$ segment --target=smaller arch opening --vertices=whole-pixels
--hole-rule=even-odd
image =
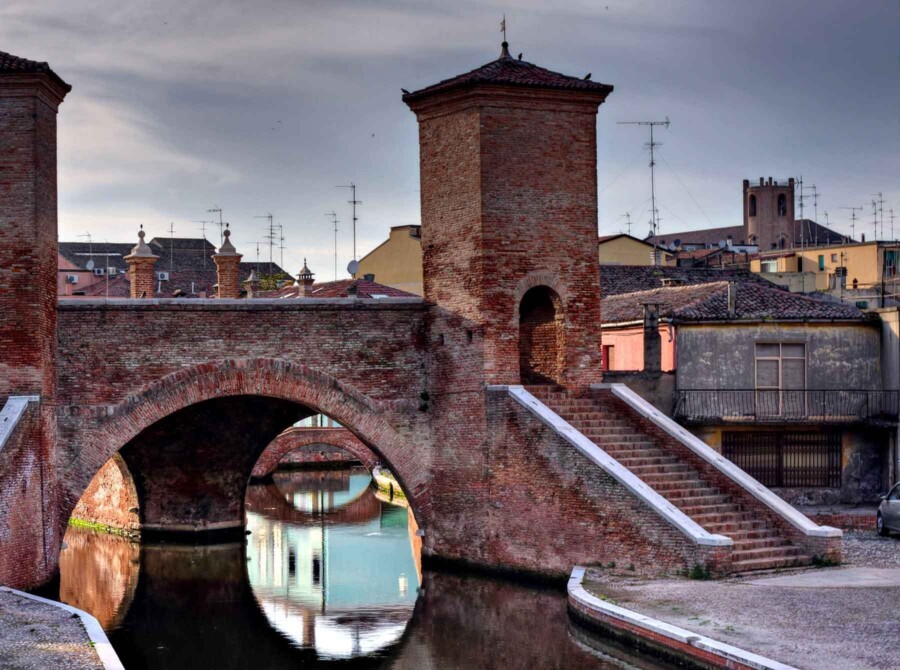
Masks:
[[[782,193],[778,195],[777,204],[777,208],[778,216],[787,216],[787,206],[786,195]]]
[[[757,216],[757,200],[755,195],[751,194],[749,197],[749,203],[748,207],[749,211],[749,216],[753,217]]]
[[[523,384],[561,384],[564,365],[565,334],[564,319],[561,299],[557,293],[547,286],[536,286],[524,294],[519,307],[519,349],[520,379]]]

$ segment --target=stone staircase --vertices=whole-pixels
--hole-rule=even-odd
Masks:
[[[703,528],[709,532],[730,537],[734,541],[732,569],[734,573],[810,564],[811,558],[768,521],[746,507],[730,493],[722,490],[703,473],[685,461],[677,454],[663,448],[654,438],[641,433],[638,427],[618,410],[599,397],[572,397],[563,389],[551,386],[528,386],[528,391]]]

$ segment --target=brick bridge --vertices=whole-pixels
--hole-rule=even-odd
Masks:
[[[352,462],[357,461],[371,470],[380,463],[378,457],[347,429],[340,428],[293,427],[280,434],[273,442],[268,445],[254,466],[252,476],[256,478],[262,478],[272,474],[283,460],[287,457],[286,464],[305,464],[330,461],[336,457],[341,458],[340,462]],[[296,456],[296,460],[291,460],[291,456]]]
[[[243,529],[245,486],[262,451],[281,431],[306,416],[322,412],[339,422],[391,469],[405,489],[422,536],[425,557],[562,577],[577,563],[617,562],[650,574],[683,570],[699,563],[717,572],[792,564],[839,553],[839,533],[811,523],[702,444],[697,444],[620,389],[593,386],[601,382],[599,273],[597,259],[596,112],[613,87],[558,74],[510,57],[505,46],[500,58],[467,74],[403,96],[419,123],[425,299],[239,300],[239,240],[227,239],[213,258],[219,270],[218,299],[149,300],[154,260],[142,240],[129,257],[133,300],[56,302],[56,114],[70,87],[45,64],[0,54],[0,399],[0,582],[29,587],[53,577],[68,517],[93,477],[112,456],[119,453],[135,481],[143,533],[232,533]],[[536,384],[531,395],[520,384]]]

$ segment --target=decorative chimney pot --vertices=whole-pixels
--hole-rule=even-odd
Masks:
[[[308,267],[306,258],[304,258],[304,264],[297,278],[299,288],[298,295],[301,297],[310,297],[312,294],[312,289],[314,282],[314,275]]]
[[[145,233],[141,227],[138,235],[139,241],[128,256],[124,257],[128,267],[130,286],[130,297],[134,299],[139,298],[154,298],[156,282],[154,268],[159,257],[153,254],[151,248],[145,243]]]
[[[259,297],[260,289],[260,281],[255,269],[252,269],[250,274],[246,280],[243,283],[246,293],[246,297],[249,299]]]
[[[216,254],[212,256],[217,268],[217,298],[236,299],[240,298],[240,290],[239,267],[242,255],[237,252],[230,240],[230,230],[226,227],[224,234],[224,241]]]

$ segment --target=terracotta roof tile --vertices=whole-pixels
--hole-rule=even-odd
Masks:
[[[435,93],[478,85],[495,85],[518,86],[596,92],[607,94],[614,89],[611,85],[566,75],[549,70],[528,62],[515,59],[505,53],[501,57],[469,72],[450,78],[403,96],[404,102],[411,102]]]
[[[71,91],[71,86],[65,82],[52,70],[47,62],[34,61],[27,59],[15,56],[6,52],[0,51],[0,76],[10,74],[21,74],[46,73],[52,78],[64,87],[66,91]]]
[[[407,297],[420,298],[420,296],[399,289],[362,279],[345,279],[341,280],[313,284],[311,298],[343,298],[350,297],[350,287],[356,285],[356,296],[360,298],[391,297]],[[298,298],[300,288],[296,286],[289,286],[278,290],[261,292],[259,298]]]
[[[601,281],[600,285],[602,297],[625,293],[629,293],[663,287],[667,281],[685,285],[707,284],[713,282],[732,280],[736,281],[758,283],[768,287],[773,285],[759,275],[742,268],[700,268],[655,266],[601,265],[600,270]]]

